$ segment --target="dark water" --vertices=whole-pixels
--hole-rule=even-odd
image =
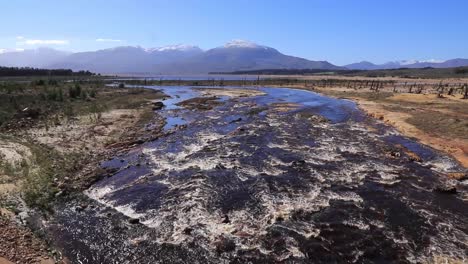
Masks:
[[[367,118],[350,101],[334,99],[305,91],[280,88],[261,88],[267,95],[223,100],[224,104],[210,111],[188,111],[173,104],[201,94],[187,87],[163,87],[164,91],[173,98],[164,102],[167,106],[162,115],[182,120],[187,125],[181,128],[172,125],[166,136],[107,162],[102,166],[120,169],[115,174],[95,184],[83,196],[57,206],[57,216],[49,225],[57,245],[76,263],[292,263],[419,263],[439,258],[466,260],[468,247],[468,215],[466,182],[450,182],[443,173],[464,170],[451,159],[404,137],[382,124]],[[457,187],[457,193],[452,194],[434,191],[447,183]],[[420,155],[422,162],[414,162],[406,155],[401,146]],[[282,112],[277,103],[297,103],[295,107]],[[76,205],[85,201],[91,205],[84,210],[76,210]],[[129,223],[130,218],[138,219],[139,223]]]

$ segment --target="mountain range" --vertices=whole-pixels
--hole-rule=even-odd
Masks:
[[[390,62],[380,65],[365,61],[342,66],[337,66],[325,61],[315,61],[283,54],[274,48],[261,45],[252,42],[240,40],[234,40],[222,46],[211,49],[205,51],[196,46],[190,45],[176,45],[147,49],[137,46],[124,46],[94,51],[73,53],[47,48],[41,48],[29,50],[0,50],[0,66],[47,68],[55,69],[62,68],[76,70],[88,70],[92,72],[106,74],[204,74],[212,72],[246,71],[268,69],[289,69],[358,70],[390,69],[399,68],[421,68],[428,67],[439,68],[468,66],[468,59],[455,59],[442,62],[432,61],[402,61]]]
[[[197,46],[185,45],[178,45],[145,49],[141,47],[125,46],[95,51],[86,52],[68,53],[47,48],[42,48],[34,50],[14,51],[0,53],[0,66],[55,68],[65,68],[75,70],[87,70],[98,73],[140,73],[163,74],[205,74],[211,72],[226,72],[240,70],[276,69],[328,69],[332,70],[345,69],[324,61],[312,61],[297,57],[286,55],[273,48],[256,44],[248,41],[234,40],[222,46],[204,51]]]
[[[363,61],[358,63],[349,64],[342,67],[352,70],[370,70],[387,69],[410,68],[425,68],[429,67],[434,68],[448,68],[457,67],[468,66],[468,59],[456,58],[458,59],[453,59],[445,61],[437,61],[433,60],[425,61],[397,61],[389,62],[382,64],[375,64],[367,61]]]

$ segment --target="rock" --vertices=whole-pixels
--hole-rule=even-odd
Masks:
[[[184,234],[186,235],[190,235],[192,233],[193,229],[189,227],[186,227],[183,231]]]
[[[215,168],[219,170],[223,170],[227,168],[226,167],[220,163],[216,165]]]
[[[163,102],[154,102],[152,103],[153,105],[152,109],[153,111],[160,110],[165,106]]]
[[[127,221],[131,224],[136,224],[140,223],[140,220],[137,218],[131,218]]]
[[[84,210],[85,209],[80,206],[76,206],[75,209],[76,212],[80,212]]]
[[[410,161],[413,162],[422,162],[422,159],[415,153],[411,151],[407,151],[406,154],[407,154]]]
[[[224,219],[223,219],[222,223],[226,224],[231,223],[230,219],[229,219],[228,215],[224,215]]]
[[[450,184],[444,183],[446,184],[442,184],[434,188],[434,191],[439,193],[450,194],[456,194],[457,192],[457,190],[455,186]]]
[[[298,161],[293,161],[292,164],[292,166],[296,167],[298,166],[302,166],[306,164],[305,160],[296,160]]]
[[[27,107],[28,108],[24,108],[19,114],[20,117],[36,119],[37,118],[40,116],[40,111],[36,109],[34,109]]]
[[[233,120],[228,123],[234,123],[242,121],[242,118],[240,117],[238,118]]]
[[[277,216],[279,217],[276,217],[276,222],[283,222],[284,220],[285,219],[281,216]]]
[[[236,247],[236,245],[234,241],[226,237],[220,237],[218,241],[215,242],[216,250],[219,253],[234,251]]]
[[[295,170],[302,171],[307,171],[308,169],[306,163],[306,161],[302,160],[296,160],[298,161],[293,161],[291,165],[291,167],[295,169]]]

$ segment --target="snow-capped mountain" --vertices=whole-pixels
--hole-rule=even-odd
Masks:
[[[225,72],[245,70],[272,69],[343,69],[324,61],[312,61],[301,58],[285,55],[273,48],[257,44],[252,42],[240,40],[233,40],[217,48],[211,49],[185,60],[168,64],[158,65],[155,69],[157,73],[164,74],[191,73],[190,74],[217,72]]]
[[[273,48],[242,40],[233,40],[219,47],[205,51],[196,46],[183,44],[152,48],[146,48],[130,46],[124,46],[88,52],[66,53],[50,49],[44,50],[40,49],[32,51],[38,54],[44,54],[39,61],[23,52],[12,52],[4,51],[0,56],[0,65],[11,66],[27,66],[49,68],[69,68],[75,70],[87,70],[98,73],[142,73],[165,74],[203,74],[211,72],[223,72],[243,70],[274,69],[343,69],[324,61],[312,61],[301,58],[285,55]]]
[[[259,48],[268,49],[269,47],[264,46],[256,44],[256,43],[250,41],[235,39],[237,40],[228,41],[230,42],[225,43],[223,47],[226,48]]]
[[[69,56],[62,61],[50,66],[56,68],[70,68],[74,70],[89,70],[93,72],[104,73],[149,73],[153,72],[156,66],[171,62],[177,62],[196,55],[203,52],[201,49],[195,46],[183,45],[177,45],[162,47],[145,49],[141,47],[125,46],[127,47],[119,47],[91,52],[83,52],[75,53]]]
[[[151,53],[154,52],[161,52],[180,51],[185,51],[183,52],[190,51],[194,51],[199,52],[203,51],[197,46],[184,44],[179,44],[175,45],[170,45],[161,47],[151,48],[145,49],[146,51]]]

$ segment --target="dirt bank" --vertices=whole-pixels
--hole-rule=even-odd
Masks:
[[[342,98],[347,98],[356,101],[359,105],[367,114],[383,121],[399,130],[402,134],[416,139],[422,143],[449,154],[458,160],[464,167],[468,168],[468,100],[462,99],[462,95],[448,96],[438,98],[437,94],[424,94],[392,93],[388,91],[384,91],[379,93],[364,91],[358,91],[351,89],[335,87],[337,88],[315,88],[315,91],[331,96]]]
[[[106,175],[104,171],[96,170],[100,161],[136,145],[158,137],[164,125],[164,119],[154,112],[152,100],[160,100],[165,97],[163,93],[148,89],[128,89],[101,87],[96,89],[96,94],[93,98],[73,99],[56,102],[57,107],[52,109],[46,107],[47,102],[34,108],[40,109],[40,118],[35,119],[17,114],[10,114],[4,121],[0,134],[0,242],[0,263],[55,263],[54,259],[60,259],[60,255],[53,252],[44,241],[31,230],[27,217],[38,210],[47,215],[54,200],[83,189],[93,182]],[[65,113],[64,107],[73,107],[72,113]],[[19,90],[15,96],[25,96]],[[34,93],[36,90],[32,89],[27,92]]]

